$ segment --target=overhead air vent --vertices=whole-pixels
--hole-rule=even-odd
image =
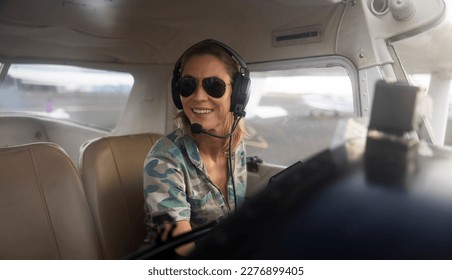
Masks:
[[[313,43],[321,42],[323,37],[323,32],[322,25],[314,25],[302,27],[280,30],[272,32],[272,44],[274,47],[289,46],[306,44]]]

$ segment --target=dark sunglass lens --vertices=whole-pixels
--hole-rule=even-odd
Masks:
[[[185,78],[180,78],[177,82],[177,88],[181,96],[186,97],[190,96],[196,89],[197,85],[197,80],[191,77],[183,77]]]
[[[211,77],[203,79],[202,84],[205,91],[211,96],[215,98],[219,98],[223,96],[225,92],[226,85],[224,81],[218,78],[214,77]]]

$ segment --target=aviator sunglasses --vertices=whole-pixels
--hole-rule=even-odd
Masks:
[[[206,93],[210,96],[214,98],[219,98],[223,96],[225,92],[226,87],[226,83],[222,79],[215,77],[208,77],[203,79],[202,80],[202,86]],[[196,89],[198,85],[198,79],[191,77],[183,77],[178,79],[176,85],[180,95],[184,97],[187,97],[193,94]]]

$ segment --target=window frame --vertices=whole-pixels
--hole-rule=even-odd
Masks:
[[[353,117],[362,117],[363,113],[360,95],[359,92],[358,71],[354,64],[348,59],[342,56],[324,56],[320,57],[316,57],[288,60],[271,61],[255,63],[249,63],[248,66],[250,73],[257,72],[275,71],[308,68],[318,68],[341,67],[346,71],[350,79],[352,89],[353,111]],[[270,159],[263,159],[268,163],[273,164]],[[279,162],[275,164],[281,165]]]

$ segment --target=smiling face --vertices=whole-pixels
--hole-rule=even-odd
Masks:
[[[216,133],[225,133],[227,121],[231,115],[230,111],[231,90],[232,92],[231,79],[222,61],[213,55],[206,54],[204,55],[196,55],[191,57],[187,60],[182,73],[182,77],[192,77],[197,80],[198,85],[193,93],[187,97],[181,97],[184,112],[192,124],[197,123],[201,124],[204,129]],[[202,79],[209,77],[218,77],[226,83],[226,87],[224,95],[220,98],[216,98],[209,96],[202,86]]]

